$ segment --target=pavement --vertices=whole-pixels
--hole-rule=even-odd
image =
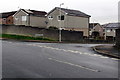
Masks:
[[[101,45],[93,47],[93,50],[96,51],[96,52],[101,54],[104,55],[111,57],[117,58],[120,59],[120,51],[117,50],[114,46],[115,45]]]

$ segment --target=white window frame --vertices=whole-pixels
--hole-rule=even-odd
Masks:
[[[107,30],[107,32],[111,32],[111,30]]]
[[[51,20],[53,19],[53,16],[48,16],[48,19]]]
[[[22,16],[22,21],[27,21],[27,16]]]

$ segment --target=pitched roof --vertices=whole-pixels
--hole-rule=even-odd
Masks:
[[[67,15],[72,16],[83,17],[87,17],[88,18],[92,16],[86,14],[82,12],[77,10],[68,9],[56,7],[48,13],[48,15],[53,12],[53,11],[57,9],[61,9],[63,11],[67,13]]]
[[[120,28],[120,23],[108,23],[110,24],[106,24],[105,23],[104,28]]]
[[[100,24],[98,23],[90,23],[89,26],[89,28],[93,29],[97,24]]]
[[[20,9],[22,10],[28,14],[35,16],[44,16],[48,13],[44,11],[31,10],[29,8],[28,10],[24,9]]]
[[[11,11],[13,12],[8,12],[0,13],[2,15],[0,17],[2,18],[6,18],[15,14],[17,11]]]

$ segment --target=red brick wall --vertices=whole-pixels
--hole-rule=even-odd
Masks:
[[[0,24],[13,24],[13,18],[14,17],[10,16],[7,18],[0,18]]]
[[[13,18],[14,17],[10,16],[6,19],[6,24],[13,24]]]

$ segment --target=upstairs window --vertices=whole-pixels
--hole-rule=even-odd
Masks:
[[[65,19],[64,15],[60,15],[62,16],[58,16],[58,20],[64,20]]]
[[[48,16],[48,19],[52,20],[53,18],[53,16]]]

